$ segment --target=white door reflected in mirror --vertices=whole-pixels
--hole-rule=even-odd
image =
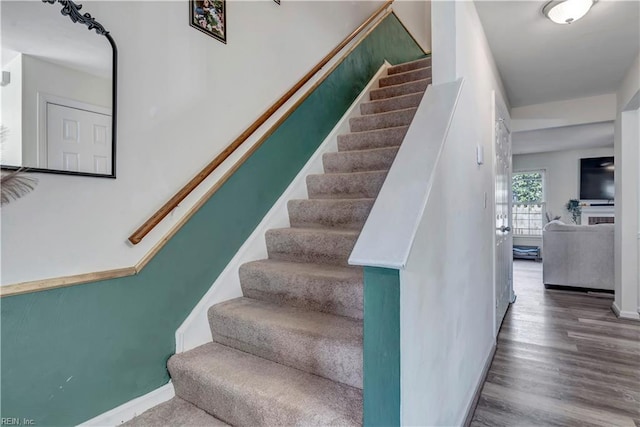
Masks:
[[[111,121],[111,116],[95,112],[62,106],[49,103],[47,107],[47,166],[52,169],[60,170],[101,174],[111,174],[111,149],[110,145]]]

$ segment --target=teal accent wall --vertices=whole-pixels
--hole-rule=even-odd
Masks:
[[[423,52],[408,34],[394,15],[390,15],[355,49],[164,247],[139,275],[1,299],[1,417],[32,418],[36,425],[75,425],[166,384],[169,378],[165,363],[175,351],[175,331],[197,303],[375,73],[386,59],[393,64],[414,60],[424,56]]]
[[[365,267],[364,272],[364,350],[363,378],[364,426],[400,426],[400,283],[399,270],[373,267]]]

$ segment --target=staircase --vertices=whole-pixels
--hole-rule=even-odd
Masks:
[[[431,59],[427,58],[389,68],[387,76],[379,79],[379,88],[370,91],[371,101],[361,104],[361,116],[350,118],[351,133],[338,136],[338,152],[323,154],[324,174],[310,175],[306,178],[309,199],[288,201],[291,228],[271,229],[265,235],[269,258],[241,265],[239,273],[243,297],[217,304],[209,309],[208,315],[213,341],[187,352],[175,355],[167,362],[177,397],[144,413],[125,424],[130,426],[191,425],[362,425],[362,398],[363,274],[361,268],[349,266],[347,261],[424,93],[431,80]]]

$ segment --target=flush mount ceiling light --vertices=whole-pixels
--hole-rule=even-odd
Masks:
[[[552,21],[559,24],[570,24],[585,16],[597,0],[563,0],[559,1],[552,1],[546,4],[543,9],[543,14]]]

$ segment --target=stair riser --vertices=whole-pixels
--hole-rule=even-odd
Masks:
[[[386,175],[386,171],[375,173],[347,174],[333,175],[329,174],[321,175],[311,175],[307,177],[307,188],[310,199],[346,199],[369,198],[375,198],[379,192],[384,182]]]
[[[201,409],[190,403],[178,397],[173,398],[154,407],[146,411],[129,421],[122,424],[117,424],[123,427],[143,427],[166,426],[182,426],[189,425],[203,427],[231,427],[226,423],[213,417]]]
[[[431,84],[431,79],[426,79],[400,85],[395,86],[391,86],[379,89],[373,90],[370,93],[370,97],[372,101],[377,100],[400,96],[410,94],[422,91],[425,91],[428,85]]]
[[[356,117],[350,119],[350,127],[352,132],[359,132],[392,127],[406,126],[410,124],[415,114],[415,109],[407,109],[409,110],[404,110],[364,116]]]
[[[360,230],[363,226],[373,205],[373,200],[360,200],[346,201],[338,200],[334,201],[304,200],[293,200],[288,202],[288,207],[290,222],[292,227],[310,228],[323,227],[341,229]]]
[[[391,75],[387,77],[384,77],[379,80],[379,87],[385,87],[405,83],[428,78],[431,78],[431,67],[426,67],[428,68],[423,68],[409,71],[404,73],[398,73]]]
[[[362,103],[360,107],[361,114],[366,115],[371,114],[375,114],[404,109],[409,108],[414,108],[418,106],[424,94],[421,92],[382,100],[370,102]]]
[[[328,153],[323,155],[323,159],[324,169],[326,173],[335,173],[358,172],[389,170],[392,164],[398,151],[398,147],[387,148],[374,150]]]
[[[401,127],[389,129],[358,133],[354,133],[342,135],[338,135],[338,151],[347,151],[362,150],[389,147],[399,146],[402,142],[407,132],[408,127]]]
[[[221,361],[183,361],[180,354],[169,359],[168,365],[176,395],[231,425],[244,426],[317,425],[338,425],[351,426],[362,425],[362,399],[360,390],[342,385],[302,372],[294,374],[287,368],[275,364],[235,350],[228,349],[221,352]],[[312,393],[320,384],[323,397],[315,398]],[[283,381],[289,388],[285,389],[276,379]],[[254,381],[255,376],[261,377],[264,381]],[[291,399],[297,395],[298,401]]]
[[[278,271],[262,270],[245,265],[240,267],[240,279],[243,295],[249,298],[342,316],[360,320],[363,318],[363,281],[362,276],[353,278],[339,278],[328,276],[295,276],[284,274]]]
[[[430,67],[431,65],[431,57],[395,66],[390,67],[387,72],[389,76],[390,75],[401,73],[421,68]]]
[[[357,239],[357,235],[348,234],[348,235],[339,234],[319,233],[311,235],[298,235],[291,233],[279,233],[278,230],[269,230],[266,234],[267,251],[270,259],[298,262],[307,262],[348,266],[348,258],[354,246]]]
[[[215,305],[209,311],[209,321],[214,341],[227,346],[288,366],[325,378],[362,389],[362,342],[357,340],[352,342],[327,340],[322,337],[300,332],[293,327],[289,329],[279,329],[275,328],[267,322],[248,322],[222,310],[217,310]]]

